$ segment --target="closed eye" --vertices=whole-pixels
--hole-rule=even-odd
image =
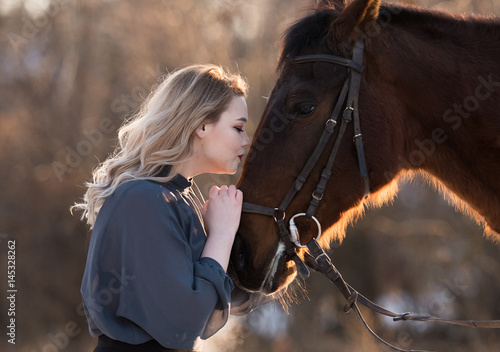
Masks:
[[[299,118],[303,118],[308,116],[312,114],[315,111],[316,107],[314,104],[308,103],[303,103],[305,104],[300,104],[296,107],[295,112],[295,116]]]

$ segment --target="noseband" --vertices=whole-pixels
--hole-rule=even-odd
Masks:
[[[301,172],[279,206],[275,208],[243,202],[243,212],[272,216],[278,225],[280,239],[285,245],[286,253],[289,259],[294,260],[297,268],[302,275],[307,277],[309,273],[303,262],[296,253],[296,247],[307,247],[300,243],[300,237],[294,219],[303,216],[313,220],[318,228],[317,241],[321,235],[321,227],[319,222],[314,216],[315,212],[321,201],[329,179],[332,173],[333,165],[347,126],[350,122],[354,122],[354,135],[353,139],[357,152],[360,172],[364,182],[364,197],[368,196],[370,190],[369,181],[365,159],[358,109],[358,99],[361,82],[361,74],[363,70],[363,41],[358,41],[354,47],[352,60],[332,55],[309,55],[299,56],[291,60],[292,64],[323,62],[344,66],[348,68],[348,76],[344,82],[343,87],[331,115],[326,122],[321,136],[313,152],[307,161]],[[320,179],[313,193],[307,211],[292,216],[288,229],[285,223],[286,212],[293,199],[301,189],[320,157],[334,132],[340,119],[340,128],[326,165],[322,171]],[[342,117],[340,114],[343,108]]]
[[[309,276],[309,271],[304,263],[297,253],[296,247],[307,247],[308,251],[305,255],[307,265],[325,275],[340,291],[347,301],[344,311],[348,312],[352,309],[369,332],[382,343],[397,351],[412,352],[392,345],[381,338],[368,326],[357,305],[359,303],[380,314],[392,317],[394,321],[410,320],[421,321],[437,321],[462,326],[488,328],[500,328],[500,320],[481,321],[473,320],[448,320],[428,315],[408,312],[404,313],[393,312],[374,303],[360,294],[343,280],[342,276],[332,263],[330,258],[318,244],[322,232],[320,223],[314,216],[315,212],[321,201],[329,179],[332,173],[333,165],[348,124],[353,121],[354,133],[353,140],[356,148],[360,173],[364,181],[364,198],[369,195],[370,187],[363,146],[358,107],[358,99],[360,90],[364,47],[362,39],[354,45],[352,60],[336,56],[319,54],[299,56],[291,60],[291,64],[323,62],[344,66],[348,68],[348,74],[333,111],[326,123],[321,136],[313,152],[307,161],[301,172],[279,206],[275,208],[244,202],[242,212],[271,216],[277,224],[280,240],[284,243],[287,257],[295,262],[298,272],[305,277]],[[288,229],[285,223],[286,211],[296,195],[301,189],[314,167],[317,163],[336,127],[340,119],[340,126],[338,134],[326,165],[322,171],[320,180],[312,194],[308,208],[306,212],[296,214],[290,218]],[[295,218],[304,216],[313,220],[317,226],[318,232],[317,237],[312,239],[305,245],[301,244],[298,230],[295,224]],[[343,107],[342,117],[339,116]]]

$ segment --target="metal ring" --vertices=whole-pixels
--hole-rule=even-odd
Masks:
[[[283,221],[285,218],[286,214],[283,210],[282,212],[283,214],[281,219],[279,219]],[[274,215],[273,216],[273,217],[276,223],[277,221],[278,223],[278,220],[276,216]],[[275,215],[278,210],[279,211],[281,211],[277,208],[274,208],[275,211]]]
[[[290,232],[290,240],[298,247],[303,248],[307,248],[307,246],[300,243],[300,238],[297,227],[296,226],[294,221],[295,217],[306,216],[306,213],[298,213],[293,216],[290,220],[289,224]],[[313,215],[310,219],[314,220],[318,228],[318,234],[315,240],[319,240],[321,237],[322,232],[321,230],[321,226],[318,220]]]

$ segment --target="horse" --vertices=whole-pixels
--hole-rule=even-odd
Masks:
[[[327,250],[333,240],[341,244],[347,226],[360,217],[366,208],[386,204],[395,197],[400,178],[422,173],[439,191],[447,192],[458,210],[471,215],[484,229],[484,234],[493,241],[500,241],[500,21],[496,17],[462,16],[407,5],[381,4],[379,0],[328,1],[320,0],[313,12],[292,25],[285,33],[277,67],[278,77],[256,130],[238,184],[244,195],[244,202],[254,206],[242,215],[231,256],[232,275],[236,284],[246,290],[273,294],[287,287],[296,277],[299,266],[283,238],[284,224],[290,224],[290,232],[297,246],[302,246],[314,238]],[[306,251],[298,247],[298,256],[303,259]]]

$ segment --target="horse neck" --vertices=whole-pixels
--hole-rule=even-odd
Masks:
[[[497,59],[500,55],[500,21],[473,18],[465,19],[412,10],[412,14],[402,13],[395,17],[387,29],[369,44],[366,60],[368,81],[374,83],[369,93],[375,96],[377,91],[392,95],[387,98],[394,103],[389,107],[377,105],[374,98],[372,114],[377,114],[377,109],[387,115],[380,118],[391,120],[387,125],[396,130],[387,132],[401,137],[396,170],[407,169],[425,171],[454,193],[480,215],[493,230],[500,233],[500,122],[500,64]],[[377,68],[370,73],[371,62]]]

